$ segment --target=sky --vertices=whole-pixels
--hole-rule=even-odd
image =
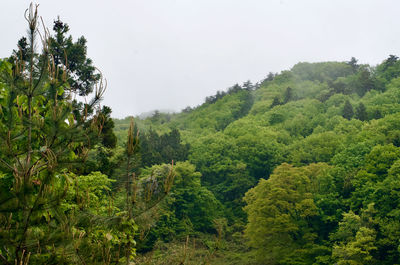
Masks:
[[[400,1],[396,0],[120,0],[68,0],[37,0],[39,12],[48,28],[52,28],[52,23],[58,16],[70,26],[70,32],[74,39],[84,35],[88,42],[88,55],[102,72],[108,83],[103,104],[113,108],[113,117],[121,118],[157,109],[179,111],[188,106],[194,107],[204,102],[205,97],[213,95],[219,90],[225,90],[232,85],[250,80],[254,83],[263,79],[270,72],[278,72],[289,69],[298,62],[346,61],[355,56],[360,62],[375,65],[381,62],[391,54],[400,55]],[[0,0],[0,59],[9,56],[21,36],[25,35],[27,26],[23,15],[30,2],[26,0]]]

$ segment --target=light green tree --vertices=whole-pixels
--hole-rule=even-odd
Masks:
[[[373,251],[377,250],[377,247],[375,246],[376,232],[373,228],[367,227],[370,223],[366,220],[361,220],[364,219],[351,211],[343,214],[343,220],[339,223],[339,227],[337,232],[331,237],[338,242],[333,247],[332,256],[338,265],[353,265],[374,264],[374,259],[372,255]]]
[[[309,179],[307,169],[303,168],[295,168],[288,164],[283,164],[276,168],[268,180],[261,179],[257,186],[246,193],[244,199],[247,204],[244,209],[248,215],[248,223],[245,230],[245,234],[249,241],[249,245],[255,250],[255,254],[258,260],[264,264],[280,264],[284,259],[287,264],[291,262],[286,258],[295,252],[300,255],[301,251],[311,246],[318,235],[310,228],[309,222],[317,215],[317,209],[314,203]],[[296,254],[292,258],[297,259]],[[303,259],[307,259],[305,255]]]

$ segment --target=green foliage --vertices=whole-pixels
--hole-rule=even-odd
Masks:
[[[275,96],[271,105],[270,108],[272,108],[276,106],[281,105],[281,103],[278,97],[276,96]]]
[[[60,76],[62,76],[68,72],[68,76],[67,81],[72,91],[79,93],[80,96],[85,96],[91,93],[95,87],[96,83],[101,79],[100,73],[96,73],[96,69],[93,65],[91,59],[87,57],[86,39],[82,36],[75,42],[73,42],[72,36],[67,36],[69,30],[69,26],[58,18],[54,23],[53,29],[55,33],[54,36],[50,36],[48,42],[48,48],[53,57],[55,66],[59,66]]]
[[[3,264],[65,264],[78,263],[105,264],[120,261],[119,252],[126,250],[124,241],[136,232],[136,224],[121,217],[121,209],[112,206],[111,181],[107,176],[97,172],[76,176],[73,172],[82,173],[86,168],[81,164],[87,159],[91,146],[110,148],[115,147],[115,137],[113,133],[113,122],[110,117],[111,109],[99,106],[105,87],[86,55],[85,41],[80,41],[78,50],[72,52],[69,63],[73,65],[79,61],[84,62],[74,70],[69,71],[64,63],[58,60],[52,45],[55,37],[41,34],[42,54],[36,52],[39,23],[37,9],[32,3],[26,14],[29,29],[27,38],[23,38],[17,43],[20,50],[7,60],[0,60],[0,137],[3,144],[0,148],[0,259]],[[93,97],[90,101],[84,104],[73,99],[74,92]],[[74,56],[78,56],[79,60],[75,62]],[[133,247],[128,253],[134,253]]]
[[[28,13],[29,35],[18,42],[18,49],[12,57],[0,61],[0,169],[0,260],[6,264],[56,264],[104,264],[131,263],[137,250],[142,253],[155,249],[156,262],[189,263],[250,264],[399,264],[400,211],[400,132],[400,61],[393,55],[376,67],[358,64],[355,58],[347,62],[299,63],[290,70],[270,75],[260,84],[253,84],[249,81],[207,98],[205,104],[173,114],[156,111],[152,116],[132,122],[132,117],[112,121],[110,107],[98,107],[103,93],[101,77],[86,54],[86,40],[82,37],[75,41],[68,34],[69,26],[57,19],[54,26],[55,33],[44,40],[43,54],[34,50],[38,23],[36,10],[32,7]],[[93,100],[86,104],[72,99],[74,94],[88,96],[94,91]],[[197,258],[188,256],[188,248],[196,252],[195,240],[201,241]],[[176,250],[178,242],[185,241],[182,254]],[[194,247],[187,245],[191,238]]]
[[[255,255],[260,262],[266,264],[310,264],[309,256],[317,235],[310,226],[313,218],[318,215],[317,208],[314,202],[311,187],[311,182],[308,176],[310,173],[308,168],[295,168],[287,164],[283,164],[276,168],[268,180],[261,179],[258,185],[246,193],[245,200],[247,204],[245,210],[248,215],[248,222],[245,232],[246,236],[249,240],[249,244],[255,249]]]
[[[362,103],[360,103],[357,107],[355,113],[355,118],[360,120],[362,121],[366,121],[368,118],[366,108],[364,104]]]
[[[396,220],[398,204],[396,169],[400,139],[398,122],[400,84],[393,68],[397,60],[388,63],[391,74],[385,72],[380,64],[377,68],[366,65],[359,65],[355,59],[347,63],[298,64],[290,71],[284,71],[264,81],[258,89],[252,91],[254,103],[247,115],[238,118],[216,133],[213,127],[198,128],[198,124],[187,123],[195,117],[201,122],[199,111],[218,117],[235,98],[226,95],[211,104],[206,103],[186,113],[173,115],[170,122],[153,128],[162,132],[174,127],[180,127],[183,141],[191,143],[189,159],[202,174],[201,181],[224,206],[224,214],[228,221],[228,226],[241,223],[249,215],[245,233],[250,245],[261,264],[375,264],[398,264],[399,258],[397,237],[400,223]],[[359,224],[344,237],[345,223],[351,220],[343,217],[351,213],[360,218]],[[302,219],[296,205],[301,203],[301,198],[310,199],[311,214]],[[292,181],[306,178],[308,184],[297,184],[290,188]],[[292,97],[283,105],[278,101],[285,98],[285,94],[297,95]],[[278,164],[285,162],[304,167],[296,168]],[[284,195],[300,193],[292,200]],[[251,189],[260,178],[264,178],[256,188]],[[279,172],[279,178],[270,173],[275,169]],[[375,210],[369,206],[372,202],[379,206]],[[246,203],[241,199],[247,188]],[[240,210],[245,205],[246,213]],[[301,194],[303,185],[306,191]]]
[[[354,113],[353,108],[350,102],[347,100],[345,103],[343,110],[343,112],[342,116],[345,118],[349,120],[353,117]]]
[[[400,61],[399,61],[397,56],[393,55],[390,55],[390,56],[379,65],[378,65],[376,70],[378,76],[383,82],[385,84],[389,83],[392,79],[399,77],[400,73]]]
[[[187,160],[189,149],[189,144],[182,144],[179,130],[173,128],[170,132],[159,136],[157,132],[153,130],[141,134],[140,139],[140,151],[142,166],[147,167],[154,165],[165,163],[171,163],[171,161],[183,161]]]
[[[400,136],[398,123],[400,111],[400,82],[396,71],[398,62],[396,56],[390,58],[376,67],[359,64],[354,58],[347,62],[299,63],[290,70],[271,75],[259,85],[247,90],[242,86],[234,86],[227,92],[219,92],[215,97],[209,97],[204,104],[184,112],[170,115],[163,123],[149,119],[138,121],[140,129],[148,132],[150,127],[160,135],[178,127],[183,143],[190,143],[189,160],[201,174],[201,186],[207,188],[222,205],[223,215],[228,221],[227,231],[236,227],[246,226],[246,235],[254,252],[240,253],[246,260],[242,264],[255,262],[248,257],[255,253],[261,264],[368,264],[399,264],[398,241],[400,224],[397,220],[398,196],[396,190],[398,186],[396,169]],[[336,238],[345,227],[343,216],[350,213],[360,217],[360,225],[345,238]],[[180,222],[172,213],[158,220],[157,227],[163,227],[165,234],[172,233],[168,228]],[[226,236],[230,241],[238,240],[243,245],[242,228],[233,233],[227,232]],[[301,197],[309,202],[310,215],[300,216]],[[194,235],[193,224],[191,219],[182,225]],[[164,238],[161,234],[155,234],[153,240]],[[237,111],[240,106],[247,106],[245,111]],[[372,210],[371,203],[380,206]],[[124,126],[120,119],[117,126]],[[244,245],[242,252],[249,251]],[[299,167],[288,166],[285,162]],[[270,231],[267,227],[275,227]]]
[[[333,246],[332,257],[337,263],[342,265],[351,264],[359,265],[368,263],[369,264],[376,264],[372,254],[377,248],[375,245],[376,231],[370,227],[371,223],[350,211],[349,213],[343,213],[343,219],[339,224],[338,231],[332,235],[332,239],[336,240],[337,243]],[[373,208],[373,204],[370,205],[368,210]],[[368,216],[368,211],[365,212]]]
[[[332,132],[325,132],[321,133],[315,133],[311,135],[292,145],[293,151],[291,151],[290,161],[295,164],[306,164],[318,162],[329,162],[340,149],[341,151],[343,137],[339,134]]]
[[[293,98],[294,100],[293,89],[289,87],[288,86],[285,92],[284,97],[283,104],[285,104],[292,100]]]
[[[73,242],[69,242],[75,250],[78,257],[77,262],[82,262],[92,264],[101,264],[109,262],[124,262],[125,259],[123,251],[129,243],[136,244],[132,236],[138,229],[137,225],[133,221],[128,219],[124,213],[124,209],[117,207],[111,194],[112,192],[111,185],[114,180],[110,179],[105,175],[97,171],[85,176],[79,176],[71,175],[72,183],[68,190],[65,198],[60,207],[68,219]],[[135,249],[131,248],[130,253],[135,255]]]
[[[158,221],[154,224],[146,238],[139,242],[139,251],[145,251],[152,248],[156,239],[160,239],[168,241],[178,238],[185,237],[189,235],[194,235],[199,232],[214,232],[214,221],[222,214],[220,202],[215,197],[206,187],[202,186],[200,180],[201,174],[195,170],[195,166],[187,162],[179,162],[174,166],[175,178],[174,186],[165,201],[161,205]],[[150,175],[154,176],[167,174],[171,167],[170,165],[165,164],[161,165],[157,165],[147,169],[142,173],[145,175]]]

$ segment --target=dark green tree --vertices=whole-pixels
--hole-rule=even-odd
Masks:
[[[273,108],[274,107],[282,104],[279,99],[278,96],[275,96],[271,105],[270,104],[270,108]]]
[[[77,93],[81,96],[85,96],[92,92],[95,87],[95,84],[100,80],[100,76],[91,59],[87,57],[86,39],[82,36],[75,42],[73,41],[72,36],[67,36],[69,30],[69,26],[58,18],[54,23],[53,29],[55,33],[55,36],[50,36],[49,41],[48,48],[54,59],[54,64],[58,69],[60,78],[65,72],[70,90]]]
[[[180,133],[178,129],[174,128],[168,133],[164,134],[160,136],[157,132],[152,129],[146,133],[143,133],[140,138],[141,140],[140,146],[140,150],[142,165],[146,167],[164,163],[169,163],[173,160],[174,161],[183,161],[187,160],[189,149],[189,144],[183,144],[181,138]]]
[[[376,75],[379,79],[379,80],[385,84],[388,84],[391,80],[400,76],[400,62],[398,57],[394,55],[391,55],[379,65],[376,68]]]
[[[353,57],[349,60],[351,61],[346,62],[349,64],[347,65],[350,65],[353,71],[353,73],[356,73],[357,72],[359,68],[358,61],[355,57]]]
[[[394,55],[389,55],[389,56],[383,63],[383,69],[384,71],[388,69],[390,67],[395,65],[398,61],[399,57]]]
[[[373,114],[373,118],[376,119],[381,119],[383,116],[380,110],[378,109],[376,109]]]
[[[271,72],[270,71],[265,79],[265,81],[273,81],[273,80],[276,75],[277,74],[275,74]]]
[[[378,80],[374,77],[369,69],[365,67],[362,67],[357,75],[357,78],[358,84],[355,90],[355,91],[360,97],[364,96],[367,92],[372,90],[375,89],[379,89],[379,84]]]
[[[249,80],[245,82],[244,82],[242,86],[243,89],[249,91],[254,90],[255,86],[255,84],[254,86],[250,80]]]
[[[283,104],[285,104],[294,99],[294,95],[293,90],[291,87],[287,87],[286,92],[285,90]]]
[[[365,105],[362,103],[360,103],[356,108],[355,117],[360,120],[362,121],[366,121],[368,118]]]
[[[343,110],[343,112],[342,116],[347,119],[350,120],[354,115],[353,107],[352,106],[350,102],[348,101],[350,100],[346,100]]]
[[[66,172],[73,171],[73,166],[84,162],[91,147],[100,141],[101,129],[97,122],[100,112],[97,106],[101,100],[105,88],[104,83],[92,83],[91,88],[96,89],[91,101],[85,104],[72,100],[73,90],[68,82],[73,80],[75,75],[58,64],[52,54],[51,39],[44,36],[42,40],[42,53],[36,53],[36,47],[40,44],[37,38],[39,25],[37,6],[31,5],[25,14],[28,24],[28,38],[18,43],[21,53],[17,53],[8,61],[0,61],[0,103],[1,107],[0,124],[0,137],[2,144],[0,148],[0,171],[4,175],[1,179],[2,187],[0,198],[0,243],[1,247],[0,256],[3,264],[26,264],[29,259],[32,263],[41,264],[46,262],[62,263],[64,258],[58,250],[69,244],[72,231],[71,222],[65,215],[60,205],[72,180]],[[77,249],[72,246],[73,254],[77,254]],[[87,96],[92,89],[86,89]]]

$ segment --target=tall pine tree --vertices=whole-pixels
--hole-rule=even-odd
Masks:
[[[39,33],[39,18],[36,6],[31,4],[25,15],[28,25],[28,36],[18,42],[18,51],[8,60],[0,61],[0,133],[0,175],[0,243],[1,247],[0,258],[3,264],[25,264],[29,261],[37,265],[45,262],[60,263],[58,249],[60,245],[69,243],[68,236],[72,233],[65,215],[60,205],[72,180],[68,172],[85,160],[90,148],[100,141],[101,129],[99,118],[100,110],[98,106],[102,98],[105,86],[100,77],[89,80],[90,86],[83,84],[87,81],[83,75],[79,77],[72,71],[67,68],[68,64],[57,61],[62,59],[53,53],[52,40],[47,34]],[[73,94],[78,90],[81,95],[93,95],[89,103],[80,103],[73,99]],[[37,54],[36,47],[41,46],[42,52]],[[75,83],[81,84],[74,88]],[[87,49],[83,43],[81,47]],[[83,60],[88,62],[84,55]]]

